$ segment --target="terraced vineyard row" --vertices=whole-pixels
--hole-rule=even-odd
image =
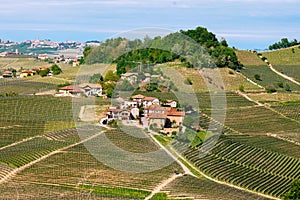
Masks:
[[[254,147],[260,148],[265,150],[270,151],[281,154],[300,159],[300,146],[289,142],[278,139],[274,137],[266,136],[260,136],[240,135],[232,135],[230,136],[226,136],[226,138],[230,139],[236,142],[240,143]]]
[[[294,119],[298,121],[300,121],[300,103],[292,103],[294,104],[280,105],[272,106],[272,108],[286,116],[290,118]]]
[[[11,171],[15,168],[11,167],[5,165],[1,165],[0,163],[0,179],[4,178],[5,176],[11,172]]]
[[[259,200],[268,199],[245,191],[240,190],[224,185],[213,182],[203,178],[198,178],[190,176],[184,176],[177,179],[171,183],[164,189],[168,194],[170,196],[176,198],[190,197],[196,199],[206,199],[229,200],[243,200],[254,199]]]
[[[235,142],[229,139],[222,137],[214,147],[214,148],[206,157],[201,158],[200,153],[200,149],[188,147],[184,144],[177,142],[173,143],[174,147],[186,157],[190,161],[202,171],[209,176],[219,180],[255,191],[257,191],[271,196],[280,197],[287,192],[293,180],[300,178],[300,161],[297,159],[262,149]],[[208,141],[208,146],[210,145]]]
[[[300,131],[300,127],[298,123],[282,116],[266,108],[262,107],[253,107],[251,108],[241,108],[231,109],[227,110],[226,114],[226,118],[225,125],[230,127],[239,132],[247,134],[253,134],[257,135],[270,133],[277,134],[298,133]]]
[[[48,140],[44,138],[40,137],[38,137],[31,140],[18,144],[18,145],[7,148],[0,151],[0,163],[8,166],[15,167],[20,167],[40,158],[45,155],[49,154],[49,153],[65,146],[69,144],[70,143],[52,140]]]

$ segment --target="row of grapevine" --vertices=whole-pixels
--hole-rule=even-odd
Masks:
[[[200,148],[192,148],[178,142],[173,143],[175,149],[182,153],[190,161],[202,171],[213,178],[246,188],[251,190],[260,192],[277,197],[280,197],[287,192],[293,180],[300,178],[300,162],[297,158],[290,157],[262,149],[235,142],[229,139],[222,137],[215,146],[214,148],[206,157],[202,158]]]
[[[8,148],[2,149],[0,152],[0,163],[13,167],[19,167],[29,163],[39,158],[52,152],[69,144],[70,143],[52,140],[48,140],[42,137],[37,137],[35,138],[30,140]]]

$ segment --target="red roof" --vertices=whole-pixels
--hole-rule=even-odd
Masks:
[[[66,86],[59,89],[61,90],[65,90],[71,92],[75,92],[79,93],[83,92],[80,87],[76,86],[71,86],[73,85],[69,86]]]
[[[12,74],[12,72],[10,71],[6,71],[1,74]]]
[[[23,70],[22,73],[32,73],[32,71],[30,70]]]
[[[148,97],[146,97],[142,100],[145,101],[152,101],[158,98]]]
[[[167,113],[168,116],[180,116],[184,117],[185,116],[185,112],[178,111],[176,108],[174,108],[170,109]]]

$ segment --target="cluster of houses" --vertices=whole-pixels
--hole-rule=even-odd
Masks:
[[[180,126],[182,126],[183,120],[185,116],[185,112],[179,111],[177,107],[177,102],[174,100],[168,100],[164,102],[160,102],[159,99],[152,97],[146,97],[142,95],[136,95],[131,97],[131,100],[127,100],[123,101],[119,107],[111,107],[107,110],[106,117],[101,119],[101,123],[107,123],[112,120],[131,121],[139,120],[141,124],[144,128],[148,128],[158,130],[160,130],[165,133],[168,134],[179,131]]]
[[[57,64],[57,63],[61,63],[62,62],[66,64],[72,63],[70,64],[74,65],[72,66],[75,67],[80,65],[80,60],[81,56],[75,57],[66,57],[65,59],[65,57],[61,55],[59,56],[55,56],[54,58],[52,57],[53,62]],[[46,54],[39,54],[38,57],[38,59],[44,61],[50,59],[48,55]]]
[[[102,87],[100,84],[96,84],[84,83],[77,86],[77,85],[64,86],[66,87],[59,88],[58,92],[56,93],[55,94],[56,97],[77,97],[88,96],[86,97],[95,96],[103,96],[103,92]]]
[[[41,67],[30,69],[32,70],[28,69],[24,69],[20,71],[22,72],[15,72],[15,75],[13,71],[7,71],[9,70],[2,72],[2,76],[0,76],[0,78],[13,78],[14,76],[17,78],[25,78],[31,76],[37,75],[39,71],[46,70],[48,72],[48,76],[52,76],[53,74],[51,72],[49,67],[45,66],[46,67]]]
[[[139,76],[138,73],[132,72],[134,73],[126,73],[121,75],[121,79],[124,80],[128,80],[132,85],[138,83],[139,80],[138,79]],[[160,75],[152,75],[149,73],[144,73],[144,76],[142,81],[143,83],[147,83],[151,82],[151,79],[160,79],[163,77]]]

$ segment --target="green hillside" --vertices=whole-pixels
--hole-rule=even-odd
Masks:
[[[300,65],[300,45],[296,46],[278,50],[266,52],[262,52],[262,55],[266,57],[270,63],[271,63],[274,65]]]

